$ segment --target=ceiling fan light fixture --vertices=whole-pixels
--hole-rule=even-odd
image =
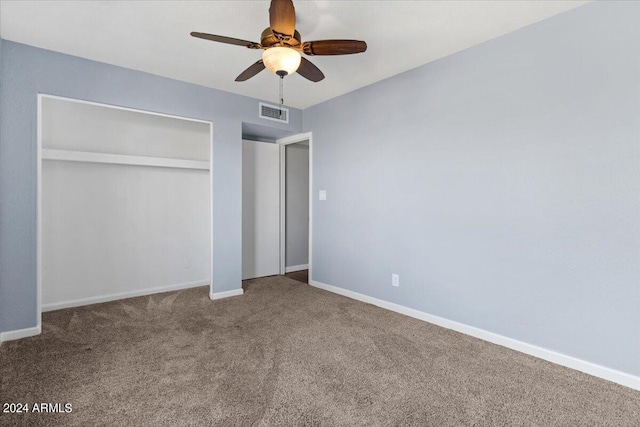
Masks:
[[[276,46],[264,50],[262,57],[264,64],[268,70],[275,74],[280,75],[286,73],[286,75],[295,73],[301,62],[301,55],[298,51],[288,47]]]

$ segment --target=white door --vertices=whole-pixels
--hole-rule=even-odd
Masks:
[[[280,185],[279,181],[280,173],[280,157],[278,144],[244,140],[242,152],[243,159],[242,168],[243,189],[242,208],[242,276],[242,280],[279,274],[280,256],[279,240],[280,236]]]

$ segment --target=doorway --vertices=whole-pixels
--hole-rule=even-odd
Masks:
[[[313,149],[312,134],[311,132],[280,139],[276,142],[280,145],[281,165],[280,181],[281,185],[281,205],[280,209],[281,229],[280,239],[281,255],[280,274],[285,274],[296,280],[303,281],[308,284],[312,276],[312,238],[313,188],[312,157]]]
[[[304,274],[311,280],[312,262],[311,252],[312,244],[312,150],[312,136],[310,132],[276,140],[275,143],[250,140],[243,140],[243,180],[242,269],[242,279],[246,280],[262,277],[297,273],[298,279]],[[300,281],[309,282],[305,279]]]
[[[285,274],[294,279],[308,283],[307,273],[308,267],[309,205],[309,150],[308,141],[285,145],[285,187],[284,191],[285,207]]]

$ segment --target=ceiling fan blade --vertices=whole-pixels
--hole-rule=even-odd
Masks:
[[[241,73],[234,81],[240,82],[245,81],[249,79],[257,74],[265,68],[265,66],[262,60],[260,60],[253,64]]]
[[[261,45],[258,43],[229,37],[210,34],[197,32],[190,32],[191,36],[198,38],[214,41],[227,44],[242,46],[255,49],[261,48]]]
[[[306,55],[339,55],[354,54],[364,52],[367,50],[367,46],[366,42],[357,40],[322,40],[303,43],[303,50]]]
[[[300,64],[299,68],[297,69],[297,73],[303,77],[313,82],[317,82],[323,80],[325,77],[321,70],[319,69],[312,63],[303,57]]]
[[[273,34],[278,38],[284,41],[293,38],[295,30],[296,19],[295,18],[295,9],[292,0],[272,0],[269,8],[270,22],[270,27]]]

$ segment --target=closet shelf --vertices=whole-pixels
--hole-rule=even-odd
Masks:
[[[78,151],[54,149],[42,149],[42,159],[47,160],[70,161],[76,162],[97,163],[160,167],[205,170],[209,170],[210,166],[208,161],[189,160],[168,158],[102,153]]]

